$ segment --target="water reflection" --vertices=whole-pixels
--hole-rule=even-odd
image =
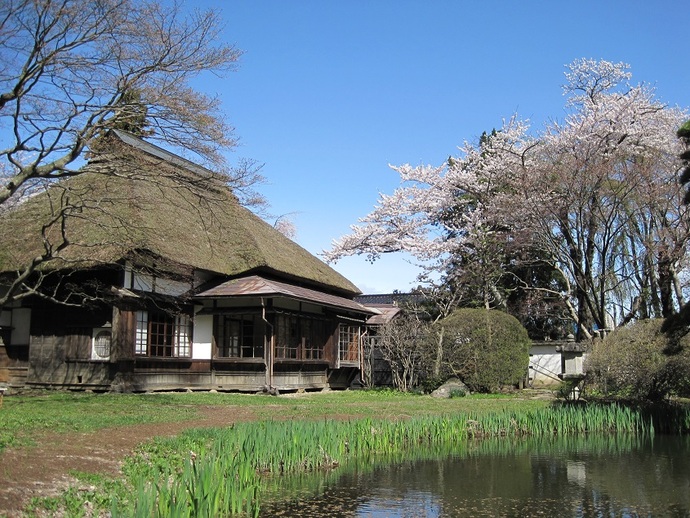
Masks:
[[[466,450],[441,459],[408,461],[385,466],[362,463],[346,466],[329,474],[314,474],[290,480],[281,480],[276,492],[293,495],[289,502],[262,505],[262,516],[358,517],[571,516],[690,516],[690,443],[688,438],[663,436],[654,438],[618,437],[587,437],[534,441],[491,440],[468,444]]]

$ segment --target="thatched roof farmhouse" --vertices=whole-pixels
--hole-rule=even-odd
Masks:
[[[352,300],[360,292],[351,282],[239,204],[221,176],[122,131],[112,131],[94,151],[78,176],[68,177],[0,214],[0,289],[12,282],[25,266],[51,249],[51,259],[39,265],[30,278],[36,293],[27,293],[0,313],[0,384],[115,390],[208,389],[227,390],[285,390],[347,387],[359,374],[361,326],[374,311]]]

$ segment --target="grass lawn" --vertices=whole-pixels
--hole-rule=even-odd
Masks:
[[[226,406],[250,409],[256,420],[374,418],[397,419],[415,416],[451,414],[467,411],[480,412],[537,408],[550,405],[549,401],[528,398],[529,391],[500,396],[474,395],[460,398],[440,399],[391,391],[338,391],[277,396],[217,393],[94,394],[90,393],[44,392],[30,395],[5,396],[0,412],[0,451],[7,447],[31,445],[37,437],[47,432],[59,433],[86,432],[116,426],[161,422],[192,421],[199,417],[199,407]]]

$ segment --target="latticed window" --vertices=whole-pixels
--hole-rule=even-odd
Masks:
[[[135,347],[135,354],[140,355],[147,355],[148,351],[148,311],[137,311],[136,316],[136,324]]]
[[[322,360],[327,339],[327,322],[322,319],[301,315],[278,314],[275,323],[276,344],[275,353],[276,359]]]
[[[301,343],[299,320],[297,316],[287,315],[277,315],[275,332],[276,336],[275,353],[275,357],[279,359],[297,359]]]
[[[93,340],[92,359],[106,359],[110,357],[111,351],[111,330],[100,330],[96,335]]]
[[[183,314],[174,316],[164,313],[141,311],[136,312],[135,354],[156,357],[191,357],[191,320],[188,315]]]
[[[308,360],[321,360],[324,356],[324,350],[327,339],[326,322],[319,319],[307,319],[303,321],[303,334],[304,338],[303,357]]]
[[[216,345],[217,357],[264,358],[264,339],[259,315],[215,315],[214,320],[214,337]]]
[[[175,356],[182,357],[191,357],[191,319],[188,315],[182,314],[176,316],[174,335],[175,337]]]
[[[350,362],[359,362],[359,349],[360,327],[355,325],[340,324],[339,331],[339,357],[341,361]]]

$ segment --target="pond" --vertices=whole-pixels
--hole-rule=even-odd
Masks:
[[[383,467],[347,466],[325,476],[320,474],[319,483],[314,484],[314,476],[291,480],[289,485],[294,496],[289,502],[262,504],[261,516],[331,517],[336,516],[369,517],[572,516],[576,517],[603,516],[627,517],[640,516],[690,516],[690,437],[658,436],[653,438],[589,436],[585,437],[547,440],[488,440],[469,443],[466,450],[457,455],[440,459],[403,462]],[[309,487],[308,494],[298,492],[300,483]]]

